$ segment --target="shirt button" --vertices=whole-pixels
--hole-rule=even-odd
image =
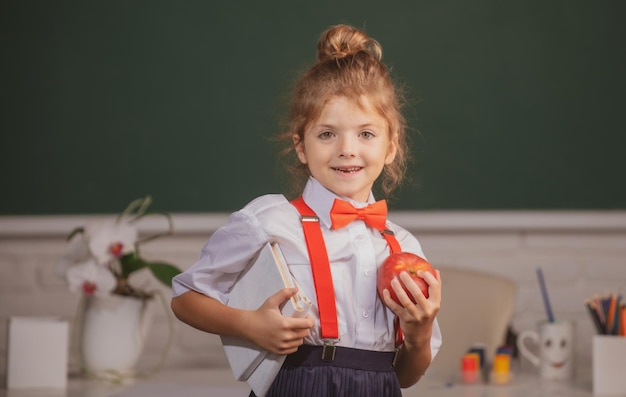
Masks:
[[[364,271],[364,275],[366,276],[370,276],[372,274],[372,270],[371,269],[367,269]]]
[[[366,310],[365,309],[362,313],[362,315],[364,318],[368,318],[369,316],[369,312]]]
[[[356,236],[356,239],[359,240],[363,240],[365,236],[362,234],[360,234]]]

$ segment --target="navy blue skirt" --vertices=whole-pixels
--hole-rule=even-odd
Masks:
[[[329,362],[322,360],[322,346],[316,346],[302,345],[296,353],[288,355],[280,371],[265,397],[331,397],[348,396],[371,397],[401,397],[401,389],[392,364],[395,353],[364,350],[341,347],[336,347],[335,359]],[[257,397],[252,391],[249,397]]]

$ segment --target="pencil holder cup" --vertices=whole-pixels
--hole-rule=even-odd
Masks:
[[[530,361],[539,370],[540,378],[548,380],[572,380],[574,373],[574,355],[575,327],[573,321],[559,321],[551,322],[543,321],[538,324],[537,330],[527,330],[520,333],[517,340],[517,346],[522,356]],[[530,340],[535,347],[536,353],[530,350],[526,343]]]
[[[613,335],[594,335],[593,339],[592,348],[593,386],[593,394],[598,396],[605,395],[626,395],[626,378],[624,370],[626,367],[626,337]]]

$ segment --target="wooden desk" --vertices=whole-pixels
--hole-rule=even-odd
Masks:
[[[71,377],[66,390],[0,390],[0,397],[180,397],[247,397],[250,390],[246,383],[237,382],[233,380],[232,374],[228,368],[212,369],[195,369],[186,369],[164,370],[149,379],[138,379],[127,385],[116,385],[104,382]],[[566,397],[592,397],[591,381],[586,380],[569,383],[541,381],[535,374],[517,375],[509,385],[492,385],[476,384],[472,385],[454,384],[447,384],[426,377],[414,387],[403,390],[403,396],[408,397],[551,397],[559,396]]]

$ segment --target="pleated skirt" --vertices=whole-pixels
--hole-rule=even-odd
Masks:
[[[343,397],[348,396],[371,397],[401,397],[401,389],[392,364],[395,352],[383,352],[337,347],[334,360],[330,362],[322,360],[322,347],[302,345],[295,354],[288,355],[279,373],[275,379],[266,397]],[[252,391],[249,397],[257,397]]]

